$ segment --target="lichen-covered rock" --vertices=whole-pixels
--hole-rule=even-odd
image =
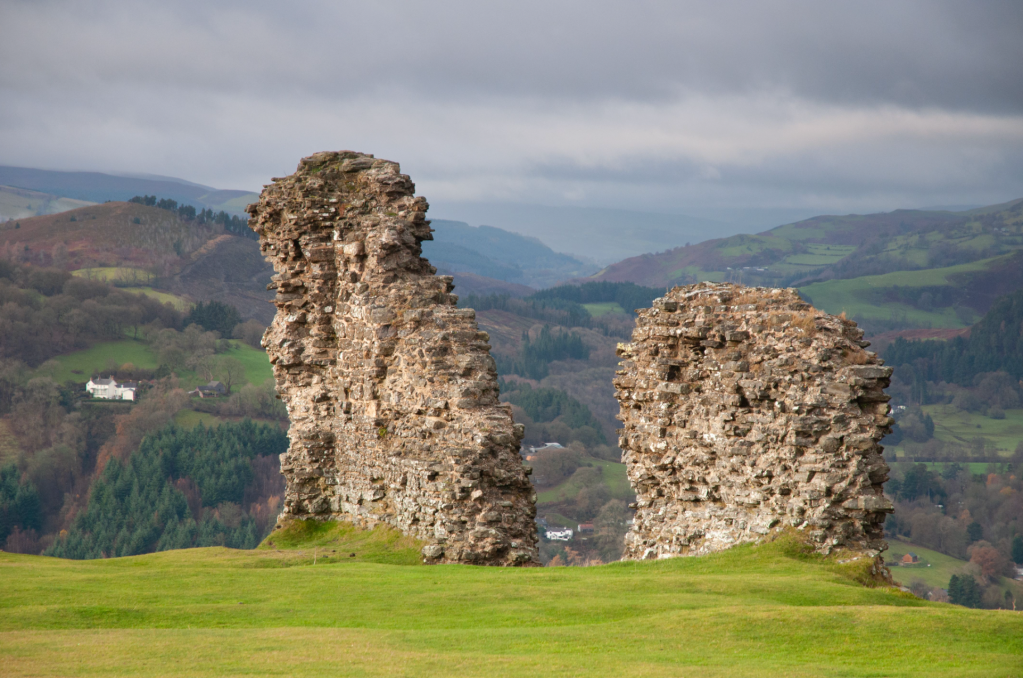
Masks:
[[[884,550],[883,521],[893,507],[881,489],[889,473],[878,442],[891,428],[886,388],[892,371],[864,347],[863,333],[854,322],[820,312],[801,300],[794,290],[750,288],[729,284],[706,283],[676,288],[639,313],[631,343],[618,345],[622,362],[615,384],[624,427],[619,435],[629,478],[637,494],[635,523],[626,537],[626,558],[638,559],[703,554],[762,539],[773,530],[789,526],[803,531],[822,554],[839,547],[874,557]]]
[[[538,565],[534,493],[517,450],[524,430],[513,422],[510,407],[499,403],[497,377],[486,333],[479,330],[472,309],[457,309],[451,278],[435,276],[436,269],[421,257],[421,241],[431,239],[426,199],[414,197],[414,185],[395,163],[352,152],[320,153],[302,160],[295,175],[274,180],[248,209],[263,252],[274,267],[277,314],[263,340],[273,366],[277,388],[289,411],[291,444],[281,463],[288,486],[281,518],[343,519],[368,528],[382,521],[428,543],[422,551],[426,562],[457,562],[496,565]]]

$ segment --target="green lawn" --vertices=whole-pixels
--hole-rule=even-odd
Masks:
[[[583,304],[592,317],[599,317],[608,313],[625,313],[625,310],[616,302],[601,302],[599,303],[595,303]]]
[[[624,464],[599,459],[587,458],[586,465],[601,468],[603,484],[607,486],[612,497],[620,499],[627,499],[633,497],[634,493],[628,480]],[[546,503],[562,501],[576,496],[583,487],[570,479],[550,489],[538,493],[537,503]]]
[[[890,568],[894,579],[906,587],[915,579],[921,580],[931,587],[947,588],[951,576],[959,572],[968,562],[906,542],[890,539],[888,551],[884,553],[885,560],[889,562],[901,560],[902,556],[909,552],[915,553],[921,560],[918,564]]]
[[[199,549],[84,562],[0,553],[0,649],[4,675],[173,676],[673,676],[1020,676],[1023,665],[1023,613],[972,610],[922,601],[893,589],[864,587],[853,579],[864,571],[859,562],[845,565],[805,555],[789,540],[704,557],[595,567],[510,569],[463,566],[394,565],[362,560],[384,557],[388,535],[363,537],[312,530],[312,541],[277,539],[302,551]],[[410,545],[398,538],[389,543],[393,554],[409,553]]]

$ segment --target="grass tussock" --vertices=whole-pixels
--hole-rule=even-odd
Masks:
[[[422,565],[421,549],[424,543],[387,526],[379,525],[372,529],[365,529],[343,521],[293,520],[274,531],[257,547],[257,551],[277,554],[281,566],[303,564],[307,561],[340,562],[367,562],[397,565]]]

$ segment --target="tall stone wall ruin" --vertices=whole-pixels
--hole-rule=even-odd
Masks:
[[[626,537],[625,558],[637,559],[703,554],[762,539],[773,530],[788,526],[804,531],[818,550],[825,553],[839,547],[876,557],[884,548],[883,521],[892,508],[881,489],[889,473],[878,441],[891,429],[886,388],[892,371],[864,347],[863,333],[852,321],[822,313],[801,300],[794,290],[749,288],[728,284],[703,283],[674,289],[639,314],[631,343],[618,345],[622,362],[615,384],[623,424],[620,439],[629,478],[637,494],[635,523]]]
[[[518,452],[523,429],[512,421],[510,406],[499,403],[496,371],[486,334],[478,329],[473,309],[457,309],[451,278],[435,276],[436,269],[421,257],[421,241],[431,239],[425,198],[414,196],[414,185],[395,163],[353,152],[321,153],[303,159],[294,175],[273,180],[249,211],[265,257],[274,265],[277,314],[263,341],[291,421],[289,450],[281,459],[287,486],[282,518],[343,519],[368,528],[383,522],[428,543],[422,551],[426,561],[506,565],[538,565],[534,493]]]

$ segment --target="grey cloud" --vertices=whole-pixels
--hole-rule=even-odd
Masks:
[[[163,3],[7,1],[0,8],[0,164],[168,174],[223,187],[256,188],[272,176],[291,172],[300,156],[324,149],[352,148],[399,160],[438,205],[485,200],[691,212],[747,206],[866,210],[933,203],[995,201],[1023,195],[1023,40],[1023,14],[1017,2],[664,2],[370,2],[168,1]]]

